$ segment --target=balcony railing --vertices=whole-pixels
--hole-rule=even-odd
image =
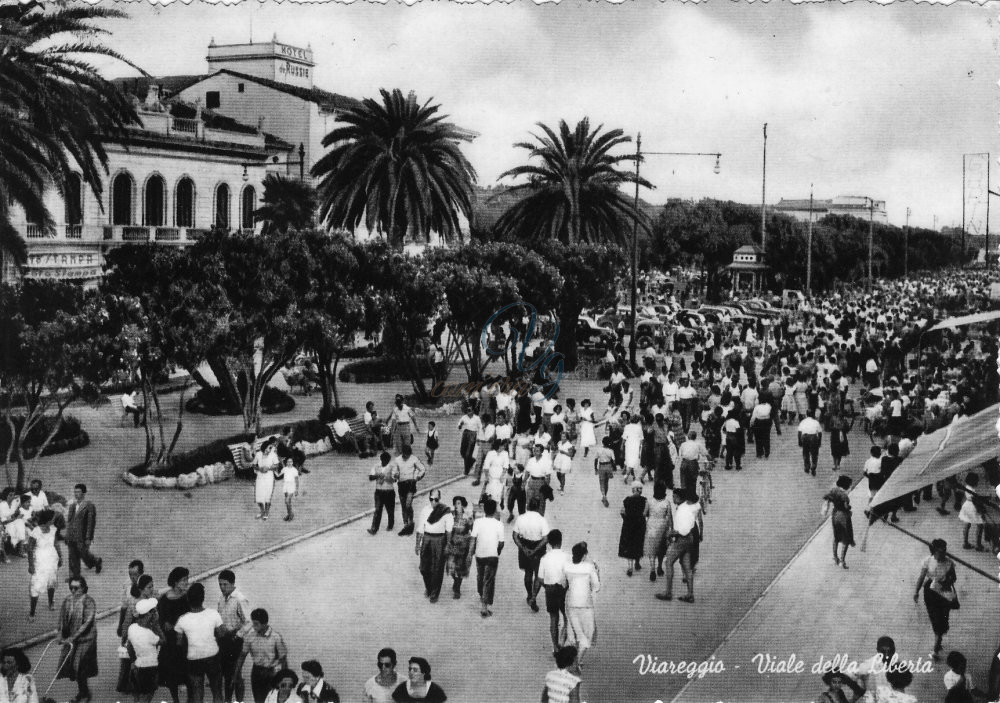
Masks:
[[[197,228],[189,228],[185,230],[185,239],[189,241],[197,241],[209,233],[210,230]]]
[[[64,228],[65,237],[68,239],[82,239],[82,233],[83,229],[82,225],[73,225],[67,224]]]
[[[209,232],[208,230],[196,228],[172,227],[135,226],[107,225],[100,228],[103,241],[111,244],[153,242],[169,245],[183,245],[193,243]],[[84,227],[84,234],[87,239],[98,239],[93,233],[97,228]]]
[[[155,231],[155,237],[156,241],[180,241],[180,228],[161,227],[157,227]]]
[[[188,133],[193,135],[197,135],[200,120],[180,118],[173,117],[171,126],[172,131],[179,132]]]
[[[149,241],[149,228],[145,227],[127,226],[122,228],[122,240],[131,242],[136,241]]]
[[[26,225],[26,237],[30,239],[47,238],[55,235],[54,233],[39,224],[29,224]]]

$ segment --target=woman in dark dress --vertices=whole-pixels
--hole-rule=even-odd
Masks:
[[[931,542],[930,549],[931,555],[923,559],[914,595],[915,603],[923,590],[925,604],[935,637],[933,656],[935,660],[939,659],[942,648],[942,638],[950,630],[950,611],[960,607],[954,585],[957,578],[955,564],[949,557],[947,551],[947,542],[942,539],[936,539]]]
[[[634,570],[641,570],[641,561],[645,536],[647,508],[647,500],[642,494],[643,484],[635,480],[632,484],[632,494],[624,499],[621,514],[623,520],[619,544],[619,557],[626,559],[628,566],[626,575],[631,576]]]
[[[469,565],[468,554],[471,538],[472,516],[467,514],[468,500],[463,496],[456,496],[453,500],[453,513],[454,523],[452,531],[445,536],[447,540],[445,549],[446,559],[445,569],[447,574],[453,579],[453,598],[458,600],[461,596],[461,586],[463,579],[469,575]]]
[[[824,497],[823,515],[826,516],[832,509],[833,543],[834,562],[847,570],[846,558],[847,548],[855,545],[853,530],[850,501],[848,491],[853,483],[849,476],[841,475],[838,479],[835,487],[830,490]],[[838,558],[838,546],[842,547]]]
[[[189,604],[186,596],[189,585],[189,570],[183,567],[176,567],[170,573],[167,579],[169,590],[160,597],[157,609],[165,639],[159,653],[159,678],[161,685],[167,687],[171,694],[173,703],[180,703],[179,686],[186,686],[186,652],[178,643],[174,627],[178,619],[189,611]]]

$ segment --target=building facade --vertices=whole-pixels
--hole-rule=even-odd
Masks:
[[[867,220],[871,217],[875,222],[887,224],[886,202],[882,200],[870,200],[864,196],[839,196],[832,199],[813,199],[811,209],[812,219],[815,223],[828,214],[839,215],[845,215]],[[777,205],[773,206],[773,211],[788,215],[800,221],[807,222],[810,217],[810,199],[781,199]],[[873,203],[874,209],[870,208]]]

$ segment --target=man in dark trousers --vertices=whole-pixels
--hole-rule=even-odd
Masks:
[[[90,552],[90,548],[94,535],[96,524],[96,507],[86,497],[87,489],[86,485],[81,483],[74,487],[74,500],[69,507],[67,518],[66,539],[69,556],[69,567],[71,576],[78,578],[81,574],[80,569],[81,559],[88,569],[93,567],[97,574],[101,573],[103,561]]]

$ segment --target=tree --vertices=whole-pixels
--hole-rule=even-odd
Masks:
[[[130,101],[118,87],[102,77],[86,59],[97,57],[110,57],[133,65],[118,53],[89,39],[107,32],[92,21],[127,17],[117,10],[94,6],[64,6],[50,11],[41,2],[7,2],[0,6],[0,145],[0,190],[6,197],[0,197],[0,259],[7,255],[22,264],[26,253],[25,244],[11,224],[11,205],[21,206],[28,221],[51,229],[54,221],[43,200],[45,188],[54,186],[61,194],[71,173],[79,172],[100,203],[103,188],[102,175],[107,173],[107,156],[101,140],[107,136],[122,136],[128,126],[140,121]],[[87,37],[70,41],[61,40],[66,34]]]
[[[304,230],[312,227],[316,204],[316,190],[307,182],[288,178],[280,174],[268,173],[263,180],[263,206],[254,212],[255,218],[263,221],[262,233],[285,232],[289,230]]]
[[[635,154],[611,155],[612,150],[631,141],[619,128],[602,133],[603,125],[591,131],[588,118],[583,118],[572,132],[565,121],[560,121],[558,134],[544,124],[538,124],[544,136],[533,135],[537,143],[520,142],[513,146],[529,151],[529,159],[539,158],[542,163],[520,165],[503,173],[499,178],[527,176],[529,180],[510,189],[512,194],[528,193],[506,210],[494,226],[498,236],[525,239],[555,239],[571,245],[581,242],[625,244],[637,219],[644,231],[648,231],[645,214],[635,209],[633,202],[621,189],[624,184],[637,184],[652,189],[650,182],[638,177],[635,171],[624,171],[619,168],[622,163],[636,161]]]
[[[20,492],[24,489],[30,475],[24,441],[49,418],[52,427],[34,455],[36,459],[42,455],[59,430],[65,409],[77,397],[79,390],[78,377],[88,368],[93,368],[93,348],[90,342],[90,324],[85,313],[84,294],[80,288],[69,284],[28,279],[16,286],[0,285],[0,381],[0,399],[3,416],[12,439],[4,460],[5,465],[16,460],[17,474],[14,484]]]
[[[368,231],[385,232],[392,247],[400,250],[407,235],[428,241],[433,230],[447,239],[461,237],[460,218],[471,219],[475,171],[460,149],[461,143],[473,141],[474,133],[445,121],[446,117],[437,114],[440,108],[429,101],[420,106],[413,92],[405,97],[399,88],[389,92],[383,89],[381,104],[370,97],[357,106],[346,108],[337,118],[344,126],[336,128],[324,137],[322,146],[331,148],[312,168],[312,175],[321,179],[319,187],[320,216],[330,227],[356,231],[363,218]]]

